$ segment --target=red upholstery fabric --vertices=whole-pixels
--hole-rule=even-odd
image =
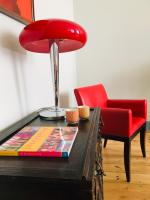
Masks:
[[[146,120],[147,116],[147,101],[145,100],[133,100],[125,99],[127,100],[121,99],[109,99],[107,102],[107,106],[109,107],[122,108],[127,109],[131,109],[134,116],[139,117],[137,116],[145,118]]]
[[[108,100],[107,94],[103,85],[102,84],[98,84],[98,85],[89,86],[76,89],[74,91],[77,101],[78,105],[87,105],[91,107],[106,107],[107,105],[107,98]]]
[[[78,105],[88,105],[91,107],[99,107],[101,108],[101,112],[102,118],[104,122],[104,125],[102,129],[102,135],[112,135],[122,137],[128,137],[128,138],[133,135],[135,131],[139,129],[146,121],[147,113],[147,101],[145,100],[132,100],[126,99],[128,100],[118,99],[108,99],[108,97],[105,89],[103,85],[101,84],[96,84],[98,85],[94,85],[80,88],[76,88],[74,91]]]

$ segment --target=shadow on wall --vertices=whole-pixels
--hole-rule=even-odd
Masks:
[[[3,35],[1,35],[0,41],[0,45],[5,48],[11,50],[13,53],[14,51],[20,53],[18,54],[22,54],[25,55],[26,53],[23,48],[22,49],[20,45],[19,47],[19,42],[17,37],[16,36],[12,34],[7,32],[5,34],[3,31]]]
[[[63,91],[60,95],[60,107],[64,108],[68,108],[69,106],[70,101],[69,100],[69,95],[67,93],[63,93]]]
[[[7,56],[10,61],[10,64],[4,67],[11,67],[11,69],[13,72],[12,76],[13,75],[12,79],[14,79],[15,87],[17,95],[18,105],[20,112],[20,114],[21,116],[25,114],[28,109],[29,106],[28,105],[27,93],[25,76],[24,69],[24,65],[26,58],[27,60],[26,56],[27,52],[20,46],[18,39],[15,35],[12,34],[7,32],[5,34],[4,31],[0,38],[0,46],[3,48],[8,50],[7,52]]]

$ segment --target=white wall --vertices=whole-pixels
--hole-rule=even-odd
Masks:
[[[8,126],[18,120],[32,111],[46,106],[51,106],[54,104],[51,78],[50,63],[50,59],[48,54],[39,54],[28,52],[21,47],[18,41],[18,37],[24,25],[10,18],[5,15],[0,13],[0,25],[1,29],[0,34],[0,130]],[[67,53],[60,56],[60,89],[61,103],[64,106],[68,106],[73,104],[73,95],[72,91],[76,84],[76,71],[75,58],[74,53]],[[36,20],[44,18],[64,18],[72,20],[73,18],[73,4],[72,0],[54,0],[56,1],[48,0],[35,0],[35,16]]]
[[[84,49],[77,57],[78,84],[79,86],[101,82],[106,86],[110,97],[115,98],[147,98],[149,105],[150,103],[150,14],[149,10],[150,6],[150,1],[146,0],[92,0],[94,1],[86,0],[74,0],[75,16],[75,20],[82,24],[88,32],[88,42]]]

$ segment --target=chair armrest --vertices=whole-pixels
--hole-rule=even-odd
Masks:
[[[129,136],[130,130],[131,130],[132,122],[132,111],[129,109],[110,108],[103,108],[102,110],[101,108],[101,113],[102,119],[104,123],[104,126],[102,128],[102,134],[115,135],[116,135],[124,137],[125,136]]]
[[[147,100],[134,100],[130,99],[132,100],[126,99],[127,100],[123,99],[108,99],[107,104],[108,107],[111,108],[109,107],[114,108],[118,108],[131,109],[132,111],[133,116],[145,118],[144,119],[148,118],[147,117]]]

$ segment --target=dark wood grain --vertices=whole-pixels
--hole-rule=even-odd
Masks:
[[[145,147],[146,133],[146,122],[140,131],[140,144],[143,157],[146,157],[146,151]]]
[[[99,124],[99,110],[98,108],[91,111],[89,120],[85,121],[80,121],[78,125],[79,129],[76,139],[72,148],[71,153],[68,159],[64,158],[24,157],[0,157],[0,191],[1,199],[6,200],[15,199],[28,200],[32,199],[43,200],[44,198],[53,199],[70,199],[72,194],[72,199],[80,199],[93,200],[93,187],[92,185],[94,176],[96,148],[98,134]],[[26,125],[31,126],[67,126],[65,120],[57,121],[46,121],[39,118],[38,112],[34,112],[25,118],[14,124],[1,132],[0,137],[0,142],[3,142],[14,134]]]

